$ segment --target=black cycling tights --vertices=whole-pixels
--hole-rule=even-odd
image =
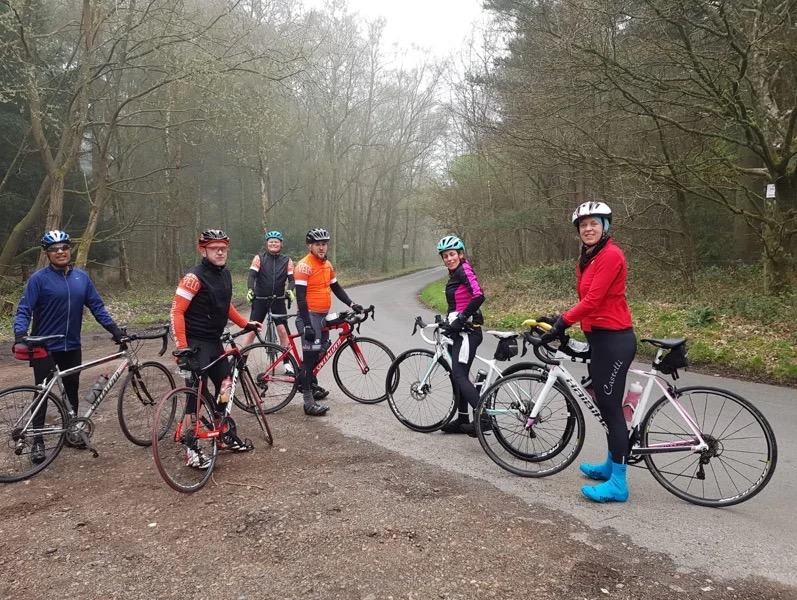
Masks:
[[[609,450],[612,454],[614,462],[626,463],[629,449],[628,431],[622,408],[628,370],[636,352],[636,340],[633,329],[609,330],[597,329],[585,334],[591,348],[589,371],[596,397],[596,401],[602,417],[608,428],[607,438]]]
[[[468,421],[468,405],[475,409],[479,399],[479,393],[469,378],[469,372],[478,348],[482,341],[483,335],[480,328],[466,334],[468,338],[469,348],[467,364],[459,361],[459,356],[463,341],[462,335],[458,333],[452,335],[453,343],[451,349],[452,366],[451,377],[455,395],[458,399],[458,420],[463,421]]]

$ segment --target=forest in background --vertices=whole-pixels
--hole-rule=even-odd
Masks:
[[[790,349],[797,345],[794,329],[797,229],[797,0],[484,0],[485,22],[457,55],[445,60],[380,44],[385,22],[364,19],[339,0],[311,12],[292,0],[0,0],[0,284],[11,304],[28,274],[44,259],[36,243],[44,229],[63,227],[79,241],[75,260],[105,282],[129,289],[141,281],[170,288],[195,258],[195,237],[203,227],[222,227],[231,234],[233,266],[244,272],[266,229],[281,229],[294,258],[304,253],[303,235],[310,226],[330,229],[334,264],[356,271],[394,272],[404,266],[434,263],[435,239],[450,232],[462,237],[478,270],[527,300],[540,289],[562,299],[573,292],[563,277],[541,282],[577,257],[578,243],[569,215],[584,200],[602,198],[615,209],[612,230],[631,263],[630,293],[658,311],[663,304],[691,303],[689,309],[748,320],[753,324],[779,323],[775,341]]]

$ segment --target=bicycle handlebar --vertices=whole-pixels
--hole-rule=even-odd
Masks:
[[[432,328],[436,331],[446,328],[448,324],[443,316],[439,314],[435,316],[435,322],[427,325],[423,320],[421,316],[416,317],[412,333],[413,336],[420,330],[422,339],[429,344],[436,345],[438,341],[429,338],[424,335],[423,330],[428,328]],[[461,332],[470,332],[474,330],[471,324],[466,323]]]
[[[589,346],[572,339],[563,332],[559,337],[545,336],[553,328],[550,324],[530,319],[522,323],[530,328],[523,336],[524,341],[522,357],[527,352],[526,345],[531,343],[535,356],[542,362],[549,365],[561,365],[561,358],[555,358],[558,353],[569,357],[574,361],[580,360],[585,362],[589,360]],[[549,345],[554,341],[559,341],[558,349]],[[575,343],[579,347],[574,347]],[[539,333],[543,335],[534,335]]]
[[[163,331],[150,333],[127,333],[126,328],[122,328],[124,336],[119,343],[120,347],[126,346],[130,342],[141,340],[157,339],[162,338],[163,341],[161,349],[158,354],[159,356],[163,356],[167,349],[169,325],[161,326],[162,330]]]

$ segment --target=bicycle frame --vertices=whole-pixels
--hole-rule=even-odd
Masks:
[[[418,383],[421,388],[427,385],[432,373],[440,358],[446,359],[450,368],[453,364],[450,349],[453,344],[453,340],[441,334],[439,327],[439,323],[433,323],[422,327],[418,325],[421,337],[427,343],[435,346],[435,354],[423,376]],[[486,378],[482,384],[482,389],[486,389],[503,374],[502,370],[497,367],[498,360],[494,359],[485,359],[475,353],[475,358],[485,365],[488,369]],[[433,338],[427,337],[424,332],[425,329],[433,329]],[[486,331],[485,333],[495,334],[502,332]]]
[[[110,392],[115,384],[130,366],[137,360],[133,355],[133,351],[128,348],[108,356],[88,362],[60,372],[57,366],[51,378],[44,381],[41,395],[42,399],[50,392],[57,383],[61,397],[65,397],[65,390],[62,379],[88,369],[111,362],[120,358],[124,359],[119,365],[100,392],[84,413],[83,418],[90,418]],[[78,416],[70,404],[66,403],[65,407],[70,417]]]
[[[225,404],[225,414],[220,415],[222,420],[230,415],[232,405],[241,370],[239,367],[241,362],[241,349],[234,343],[234,336],[226,329],[221,340],[232,345],[226,351],[196,373],[191,373],[191,376],[199,380],[196,384],[197,396],[197,405],[195,415],[199,414],[201,399],[207,388],[207,378],[204,374],[216,364],[231,357],[235,357],[233,362],[232,371],[230,378],[231,382],[229,393],[229,399]],[[220,427],[214,427],[210,431],[200,428],[200,418],[196,418],[194,425],[194,435],[200,439],[218,438],[226,432]],[[181,434],[182,427],[180,426],[177,433]]]
[[[313,375],[317,375],[323,367],[335,354],[348,339],[355,337],[352,326],[347,321],[337,325],[327,326],[323,328],[323,332],[329,332],[335,330],[343,330],[338,333],[338,337],[326,350],[319,359],[318,363],[313,371]],[[272,371],[275,366],[282,362],[283,358],[289,353],[293,355],[300,369],[302,368],[303,364],[296,342],[297,338],[301,337],[302,333],[298,333],[289,335],[289,344],[283,353],[274,362],[270,368]],[[355,348],[355,354],[358,365],[363,372],[368,372],[369,368],[366,363],[359,348]],[[282,378],[275,376],[275,380],[290,382],[294,381],[295,377],[286,377]]]
[[[636,439],[639,426],[647,408],[649,398],[655,384],[659,387],[663,394],[681,416],[699,443],[695,444],[687,441],[659,443],[649,447],[640,447],[637,442],[631,446],[630,453],[640,455],[682,451],[701,452],[709,447],[692,417],[670,393],[670,388],[661,382],[658,372],[654,369],[644,371],[630,368],[629,372],[648,379],[631,423],[630,439]],[[549,366],[546,382],[536,398],[531,399],[532,409],[526,423],[526,429],[531,429],[535,425],[538,416],[545,404],[545,400],[557,381],[566,387],[574,398],[579,400],[608,432],[608,428],[601,415],[594,401],[584,388],[560,362],[572,358],[561,351],[557,351],[553,360],[546,361]],[[654,364],[658,364],[665,351],[659,347]],[[498,414],[510,412],[506,410],[487,409],[488,414]],[[517,401],[524,401],[520,397],[516,396]],[[518,394],[514,389],[511,393]]]
[[[273,301],[286,299],[286,296],[256,296],[254,300],[264,300],[268,301],[268,308],[262,329],[256,331],[256,337],[260,343],[268,343],[279,344],[279,337],[276,328],[275,318],[288,318],[295,317],[295,314],[276,314],[272,313],[271,306]],[[265,339],[260,333],[265,330]]]
[[[123,341],[123,348],[112,354],[62,371],[55,364],[52,374],[38,386],[40,390],[35,400],[29,416],[22,429],[33,435],[60,433],[63,429],[49,429],[40,430],[32,427],[32,421],[46,400],[57,384],[60,399],[66,398],[66,393],[63,384],[63,378],[76,374],[88,369],[120,359],[123,359],[100,392],[87,409],[82,418],[89,419],[108,395],[116,383],[130,366],[137,362],[137,357],[129,345],[132,341],[163,337],[163,347],[160,353],[162,355],[166,347],[166,335],[168,328],[159,336],[141,336],[134,334],[127,341]],[[64,402],[64,407],[70,419],[78,417],[70,402]]]

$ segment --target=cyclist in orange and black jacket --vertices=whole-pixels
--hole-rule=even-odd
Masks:
[[[453,341],[451,348],[451,379],[455,395],[458,399],[458,414],[455,420],[445,425],[441,430],[445,433],[464,433],[476,437],[475,427],[469,420],[469,406],[475,408],[479,399],[479,393],[469,378],[469,372],[478,348],[483,338],[481,327],[484,321],[480,308],[484,301],[485,297],[472,267],[465,256],[465,246],[461,239],[451,234],[441,239],[436,247],[444,264],[449,269],[449,278],[445,290],[448,312],[446,333]],[[470,325],[472,330],[464,332],[466,325]],[[489,427],[489,422],[485,422],[485,427]]]
[[[612,220],[612,212],[609,206],[600,201],[589,201],[579,206],[572,215],[572,221],[578,232],[582,244],[581,253],[577,266],[577,288],[579,302],[560,316],[537,318],[554,326],[547,334],[549,340],[559,338],[570,325],[579,322],[590,346],[590,360],[589,371],[597,405],[607,426],[608,455],[605,462],[597,464],[581,464],[580,469],[589,478],[605,482],[600,484],[582,487],[582,493],[591,500],[598,502],[616,501],[623,502],[628,498],[626,472],[629,447],[627,426],[622,410],[623,396],[628,372],[636,351],[636,339],[632,326],[632,320],[626,297],[627,264],[624,254],[614,243],[609,233]]]
[[[256,255],[251,262],[247,283],[248,289],[246,298],[252,305],[250,319],[262,323],[270,310],[274,316],[273,318],[280,346],[287,346],[290,330],[288,325],[286,299],[278,297],[287,295],[290,300],[294,296],[294,264],[289,256],[282,254],[284,236],[278,231],[270,231],[265,234],[265,249]],[[255,336],[252,332],[242,337],[240,344],[243,348],[252,343]],[[290,362],[287,358],[284,363],[286,374],[294,375]],[[260,299],[260,297],[277,296],[274,300]]]
[[[243,329],[255,330],[261,323],[246,320],[232,305],[232,280],[230,272],[226,267],[229,243],[229,237],[220,229],[209,229],[199,235],[198,248],[203,260],[187,272],[179,282],[171,308],[171,327],[178,349],[198,348],[193,357],[182,356],[177,360],[180,367],[190,371],[192,367],[203,368],[223,354],[224,349],[220,339],[229,319]],[[231,374],[231,366],[228,360],[220,360],[205,375],[214,383],[215,397],[219,396],[223,383]],[[205,469],[210,465],[210,458],[203,455],[199,449],[186,445],[186,466]],[[191,422],[196,419],[197,406],[187,403],[183,424],[183,431],[191,431]],[[251,447],[241,444],[231,445],[231,450],[244,451]]]
[[[316,343],[325,344],[328,339],[328,332],[323,330],[325,317],[331,307],[331,294],[334,293],[336,297],[358,313],[363,311],[362,306],[353,302],[337,280],[335,272],[327,257],[330,235],[325,229],[315,228],[307,232],[306,239],[308,254],[296,264],[295,272],[296,294],[299,315],[297,319],[297,329],[303,334],[303,365],[299,375],[302,384],[305,415],[311,416],[324,416],[328,410],[328,406],[317,403],[313,387],[313,372],[321,356],[321,349],[311,349]]]

